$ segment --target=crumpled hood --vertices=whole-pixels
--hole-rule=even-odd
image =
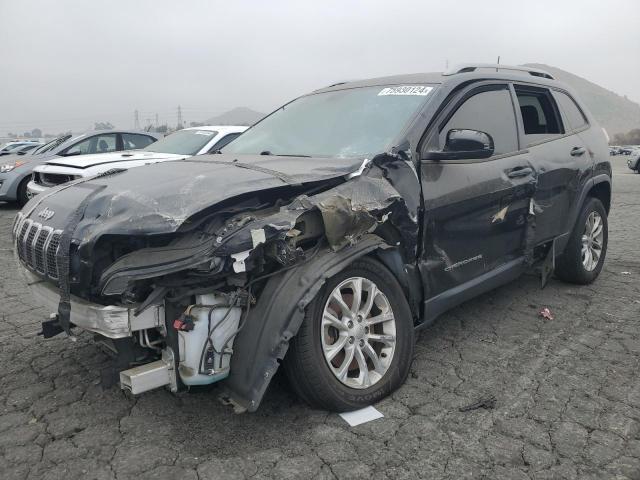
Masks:
[[[146,234],[169,233],[178,230],[185,220],[197,213],[220,202],[243,194],[285,186],[326,180],[343,176],[358,170],[362,163],[361,159],[308,158],[250,155],[223,155],[195,156],[184,160],[151,164],[104,176],[81,180],[60,186],[31,200],[23,209],[24,214],[45,225],[64,230],[74,213],[84,201],[84,215],[74,234],[75,239],[85,241],[105,233],[116,234]],[[48,214],[40,215],[46,209]]]
[[[164,153],[158,152],[135,150],[128,151],[94,154],[66,157],[60,157],[46,163],[49,165],[56,165],[74,168],[83,169],[98,165],[103,165],[111,163],[139,160],[180,159],[187,157],[188,155]]]

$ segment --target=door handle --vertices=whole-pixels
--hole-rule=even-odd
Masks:
[[[573,147],[570,153],[572,157],[573,156],[579,156],[583,155],[586,151],[587,150],[583,147]]]
[[[515,168],[507,173],[507,177],[510,178],[518,178],[527,176],[532,174],[533,170],[529,167],[515,167]]]

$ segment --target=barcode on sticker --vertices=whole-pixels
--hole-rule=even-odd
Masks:
[[[410,95],[425,96],[429,94],[433,87],[425,86],[396,86],[394,87],[389,87],[385,88],[378,93],[378,96],[395,95]]]

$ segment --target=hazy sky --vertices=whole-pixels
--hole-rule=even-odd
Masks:
[[[133,127],[133,111],[138,108],[142,123],[158,114],[161,122],[176,123],[178,104],[186,121],[198,121],[240,105],[267,112],[295,96],[337,81],[393,74],[444,70],[446,60],[450,65],[463,62],[494,62],[499,54],[502,63],[517,64],[535,62],[553,65],[584,77],[640,103],[640,2],[636,0],[563,0],[543,1],[458,0],[438,1],[318,0],[244,1],[146,0],[0,0],[0,136],[11,130],[21,132],[38,127],[50,133],[92,127],[94,121],[109,121],[121,127]]]

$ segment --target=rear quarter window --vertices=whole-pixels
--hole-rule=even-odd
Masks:
[[[122,133],[123,148],[126,150],[140,149],[145,147],[156,141],[156,139],[152,137],[145,135],[138,134]]]
[[[555,91],[554,96],[564,115],[567,128],[567,130],[576,130],[588,125],[588,121],[582,111],[576,103],[570,96],[563,92]]]

